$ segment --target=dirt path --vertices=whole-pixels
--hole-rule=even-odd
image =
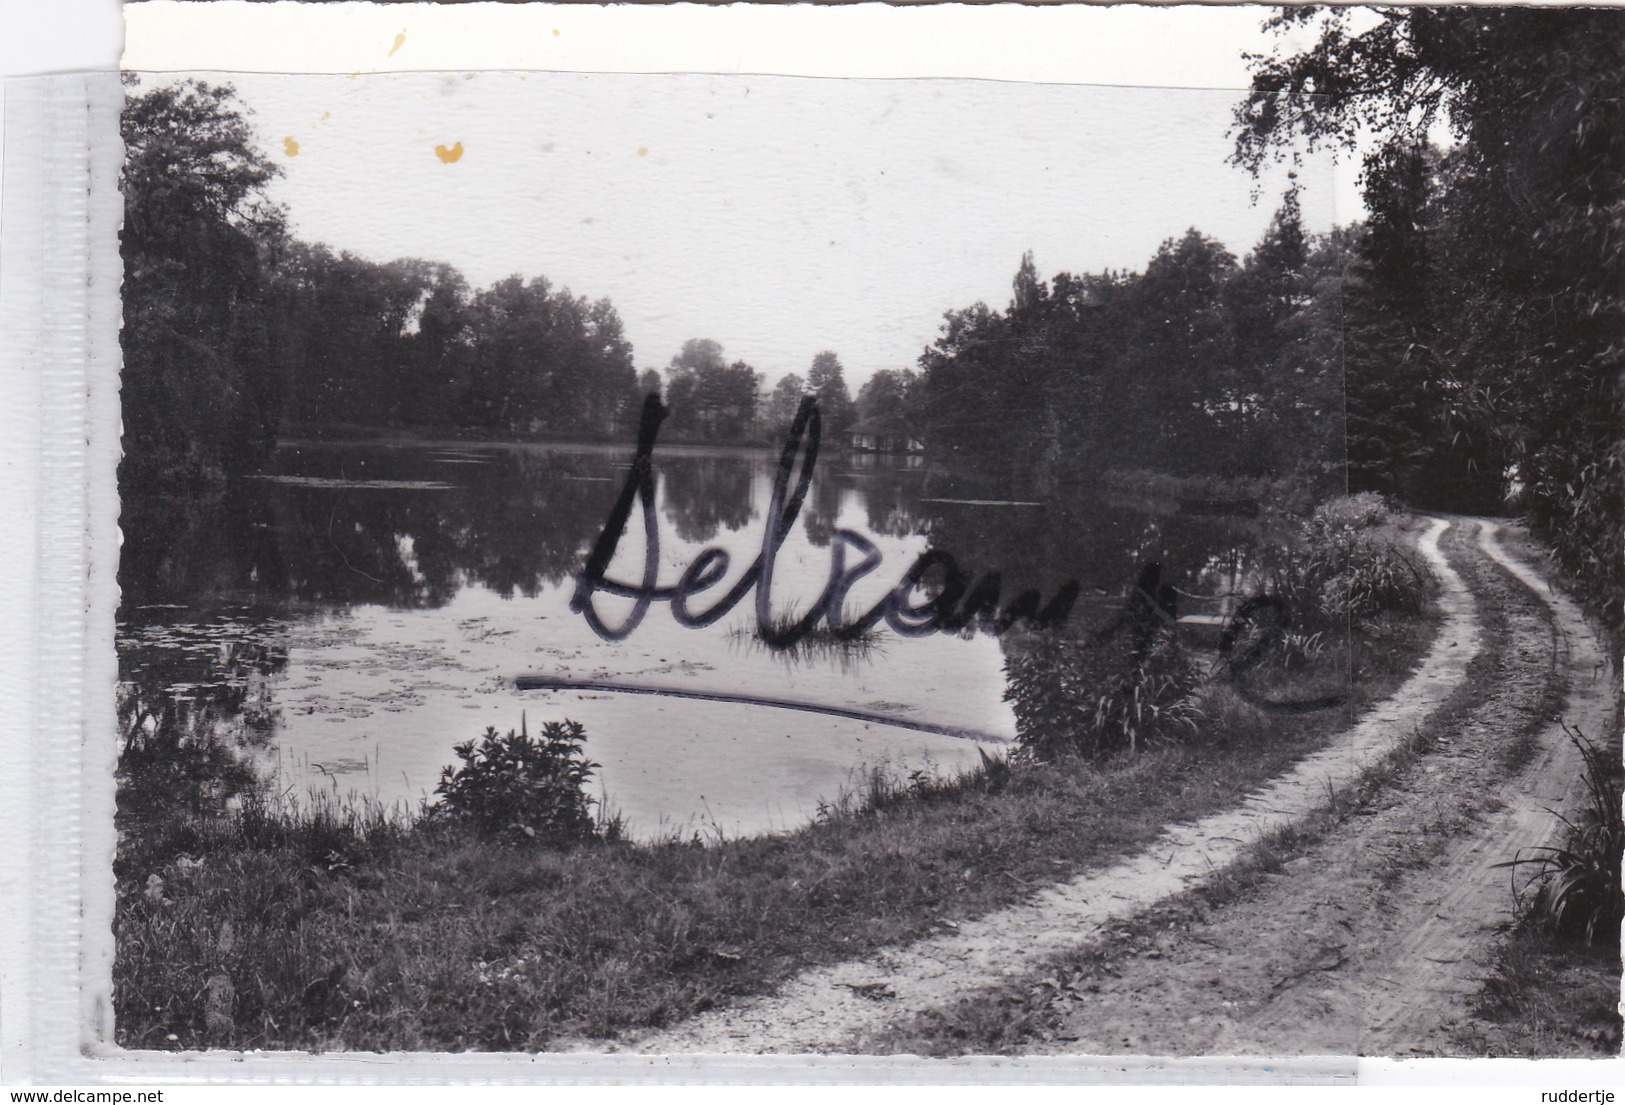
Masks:
[[[624,1049],[658,1053],[870,1051],[875,1035],[911,1018],[1030,974],[1060,956],[1099,942],[1109,930],[1161,902],[1202,886],[1236,862],[1261,835],[1301,820],[1358,781],[1364,772],[1408,738],[1462,686],[1483,637],[1473,593],[1438,548],[1450,524],[1437,520],[1418,545],[1442,582],[1440,632],[1419,668],[1392,698],[1379,705],[1325,750],[1311,755],[1249,797],[1236,809],[1192,823],[1170,826],[1149,850],[1115,865],[1044,890],[1025,903],[964,924],[952,935],[935,937],[864,960],[809,971],[784,985],[776,995],[747,1000],[699,1016],[665,1031],[623,1041]],[[1186,1044],[1154,1051],[1223,1050]],[[1255,956],[1276,951],[1254,937]],[[1332,1051],[1351,1051],[1352,1038]],[[1080,1050],[1126,1050],[1099,1046]]]
[[[1381,963],[1386,984],[1374,990],[1368,1001],[1361,1049],[1364,1054],[1438,1053],[1445,1044],[1440,1029],[1466,1013],[1465,1000],[1476,992],[1486,970],[1494,935],[1514,919],[1509,872],[1493,865],[1560,840],[1563,824],[1551,811],[1570,808],[1583,770],[1581,756],[1558,722],[1550,722],[1537,735],[1530,761],[1516,778],[1501,785],[1495,801],[1506,805],[1454,844],[1440,861],[1411,879],[1395,900],[1395,915],[1415,921]],[[1511,558],[1498,541],[1495,524],[1484,523],[1479,542],[1481,550],[1546,604],[1552,615],[1548,638],[1552,662],[1570,678],[1562,721],[1600,740],[1612,722],[1614,703],[1605,653],[1576,605],[1549,588],[1530,567]],[[1541,628],[1522,621],[1509,644],[1530,670],[1541,668]],[[1516,723],[1513,718],[1489,716],[1489,725]]]
[[[1611,723],[1614,699],[1603,651],[1572,602],[1550,590],[1528,566],[1505,553],[1493,523],[1462,522],[1448,549],[1481,598],[1488,646],[1463,695],[1438,717],[1417,757],[1349,821],[1242,897],[1209,912],[1198,901],[1171,911],[1129,947],[1090,963],[1034,1052],[1402,1055],[1451,1053],[1452,1029],[1464,1022],[1514,904],[1509,871],[1493,866],[1554,838],[1560,825],[1547,808],[1563,809],[1577,788],[1582,764],[1553,714],[1555,688],[1568,692],[1561,718],[1600,738]]]

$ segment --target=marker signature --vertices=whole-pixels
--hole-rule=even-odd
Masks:
[[[1001,608],[1002,579],[996,570],[972,579],[946,550],[930,549],[918,556],[886,596],[855,618],[846,618],[846,598],[856,583],[880,568],[884,558],[874,542],[854,529],[836,528],[831,537],[829,574],[821,595],[806,613],[791,624],[774,623],[772,591],[778,552],[793,529],[811,484],[821,439],[821,419],[814,397],[804,397],[780,455],[759,552],[744,574],[707,605],[700,597],[718,587],[728,575],[732,560],[728,550],[711,546],[693,558],[674,585],[658,585],[660,558],[653,464],[654,444],[667,411],[657,394],[647,397],[642,411],[636,455],[619,495],[577,581],[570,607],[604,640],[620,641],[635,631],[655,602],[668,603],[674,621],[687,628],[702,628],[718,621],[754,592],[757,635],[769,648],[788,649],[822,623],[838,638],[855,638],[883,622],[904,638],[959,632],[971,627],[996,636],[1022,620],[1037,628],[1052,628],[1066,621],[1081,590],[1077,581],[1066,581],[1046,604],[1037,590],[1022,591]],[[646,536],[641,579],[634,584],[610,578],[607,572],[636,507]],[[606,618],[596,603],[600,594],[632,600],[631,608],[616,622]]]

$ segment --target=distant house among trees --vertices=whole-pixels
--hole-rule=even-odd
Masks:
[[[923,451],[924,443],[897,417],[876,416],[862,419],[850,425],[846,431],[847,444],[855,451],[883,453],[915,453]]]
[[[920,375],[911,369],[879,369],[862,387],[855,405],[857,418],[846,427],[843,439],[854,451],[893,454],[918,454],[925,449],[919,426],[922,422],[919,400],[922,394]]]

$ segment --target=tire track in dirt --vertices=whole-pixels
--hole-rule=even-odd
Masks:
[[[610,1048],[648,1053],[813,1052],[860,1050],[856,1042],[904,1019],[1029,973],[1056,956],[1096,941],[1106,929],[1155,903],[1198,887],[1236,861],[1253,841],[1324,806],[1331,794],[1354,784],[1368,767],[1382,759],[1460,686],[1481,642],[1474,597],[1438,548],[1450,523],[1436,518],[1418,547],[1440,580],[1442,623],[1434,642],[1415,673],[1395,693],[1321,751],[1308,756],[1225,813],[1169,827],[1148,850],[1126,860],[1042,891],[1026,902],[962,924],[955,934],[933,937],[864,959],[810,970],[783,985],[777,994],[743,1000],[697,1016],[666,1030],[627,1038]]]
[[[1551,713],[1553,682],[1566,685],[1570,699],[1562,716],[1594,736],[1606,732],[1615,703],[1602,649],[1574,605],[1501,547],[1495,523],[1462,523],[1480,527],[1476,547],[1458,531],[1452,549],[1483,601],[1487,649],[1468,684],[1424,736],[1424,749],[1329,835],[1231,901],[1209,908],[1197,895],[1139,923],[1136,944],[1085,966],[1045,1042],[1035,1041],[1030,1052],[1189,1054],[1448,1054],[1453,1025],[1465,1018],[1514,903],[1508,871],[1493,866],[1554,838],[1560,823],[1545,807],[1563,808],[1580,775],[1579,758]],[[1525,761],[1517,760],[1524,739],[1531,743]]]
[[[1410,913],[1420,921],[1396,944],[1385,976],[1393,982],[1374,991],[1368,1004],[1361,1053],[1383,1055],[1436,1048],[1438,1026],[1466,1014],[1465,1003],[1478,990],[1500,929],[1513,917],[1508,873],[1494,865],[1559,841],[1565,826],[1553,812],[1570,808],[1583,771],[1582,758],[1560,723],[1552,722],[1538,736],[1530,764],[1502,791],[1506,807],[1473,833],[1460,840],[1426,876],[1426,886],[1409,885]],[[1565,721],[1597,740],[1611,725],[1615,702],[1603,646],[1574,603],[1541,580],[1533,570],[1509,556],[1497,539],[1499,526],[1486,522],[1481,524],[1479,549],[1546,603],[1553,613],[1553,648],[1569,677]]]

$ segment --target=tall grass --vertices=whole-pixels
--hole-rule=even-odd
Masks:
[[[1056,632],[1038,632],[1012,645],[1006,663],[1008,688],[1006,695],[1016,716],[1022,751],[1044,761],[1074,755],[1097,761],[1119,753],[1129,753],[1196,732],[1201,715],[1195,693],[1201,681],[1197,665],[1176,640],[1170,626],[1154,624],[1129,630],[1125,639],[1078,640]]]
[[[1293,542],[1275,551],[1260,593],[1238,606],[1221,636],[1219,664],[1203,665],[1181,642],[1173,609],[1151,568],[1116,621],[1087,639],[1060,631],[1030,634],[1007,648],[1008,699],[1012,702],[1023,752],[1044,759],[1076,754],[1092,761],[1198,735],[1218,684],[1247,689],[1258,696],[1260,675],[1293,676],[1291,694],[1276,704],[1286,708],[1325,708],[1349,697],[1349,634],[1375,628],[1386,618],[1419,616],[1427,605],[1434,581],[1404,553],[1395,519],[1381,497],[1366,493],[1322,503],[1299,525]]]
[[[1618,766],[1578,730],[1564,727],[1566,735],[1584,757],[1584,802],[1575,820],[1559,814],[1567,828],[1566,840],[1560,846],[1535,848],[1536,855],[1518,858],[1500,866],[1533,869],[1528,886],[1535,890],[1531,913],[1543,919],[1555,936],[1619,948],[1621,923],[1625,921],[1625,894],[1621,882],[1621,866],[1625,856],[1625,824]]]
[[[1378,495],[1368,492],[1329,501],[1316,508],[1302,524],[1292,544],[1280,550],[1268,584],[1268,593],[1283,601],[1299,624],[1311,629],[1340,624],[1357,626],[1386,612],[1418,613],[1426,606],[1432,590],[1431,576],[1401,549],[1389,510]]]

